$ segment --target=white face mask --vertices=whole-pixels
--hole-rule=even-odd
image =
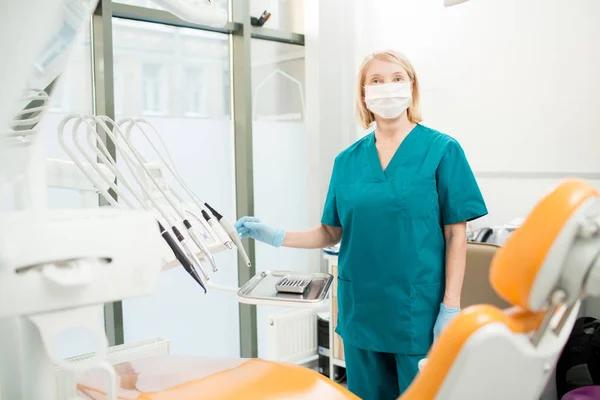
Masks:
[[[365,102],[368,109],[375,114],[385,119],[391,119],[396,118],[402,114],[410,105],[412,97],[412,86],[410,82],[394,82],[392,83],[377,85],[369,85],[365,86]]]

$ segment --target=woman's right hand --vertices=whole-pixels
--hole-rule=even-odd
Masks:
[[[259,219],[255,217],[249,217],[245,216],[238,220],[234,225],[241,238],[245,238],[249,237],[253,239],[279,248],[283,243],[285,239],[285,232],[281,229],[272,227],[264,223]]]

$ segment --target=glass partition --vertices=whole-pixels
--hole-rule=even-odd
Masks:
[[[149,23],[113,19],[115,105],[117,121],[125,117],[143,117],[158,130],[184,180],[194,192],[219,210],[231,220],[235,220],[235,202],[233,160],[233,134],[230,117],[229,70],[229,47],[227,35]],[[234,293],[211,291],[207,296],[180,266],[162,273],[157,291],[150,297],[123,301],[125,343],[162,335],[170,340],[172,353],[199,354],[207,356],[239,356],[239,321],[238,304]],[[235,249],[214,255],[220,268],[213,279],[222,285],[237,286],[237,258]],[[160,160],[145,141],[134,142],[150,162]],[[167,175],[170,185],[178,186],[171,176]]]

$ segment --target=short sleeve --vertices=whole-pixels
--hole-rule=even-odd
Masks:
[[[341,224],[338,212],[336,201],[336,184],[337,178],[338,162],[337,157],[335,161],[327,195],[321,220],[321,223],[324,225],[336,227],[341,227]]]
[[[472,220],[482,217],[488,214],[487,208],[479,187],[465,154],[459,143],[455,141],[451,141],[448,145],[445,153],[438,167],[436,175],[439,200],[442,221],[443,225],[449,225]]]

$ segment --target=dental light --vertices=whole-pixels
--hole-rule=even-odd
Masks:
[[[470,0],[444,0],[444,5],[445,7],[449,7],[463,3],[468,1]]]
[[[196,24],[205,25],[216,27],[221,27],[225,25],[227,21],[227,14],[226,10],[219,8],[217,4],[213,4],[209,5],[205,4],[191,4],[184,0],[153,0],[153,2],[180,18]]]

